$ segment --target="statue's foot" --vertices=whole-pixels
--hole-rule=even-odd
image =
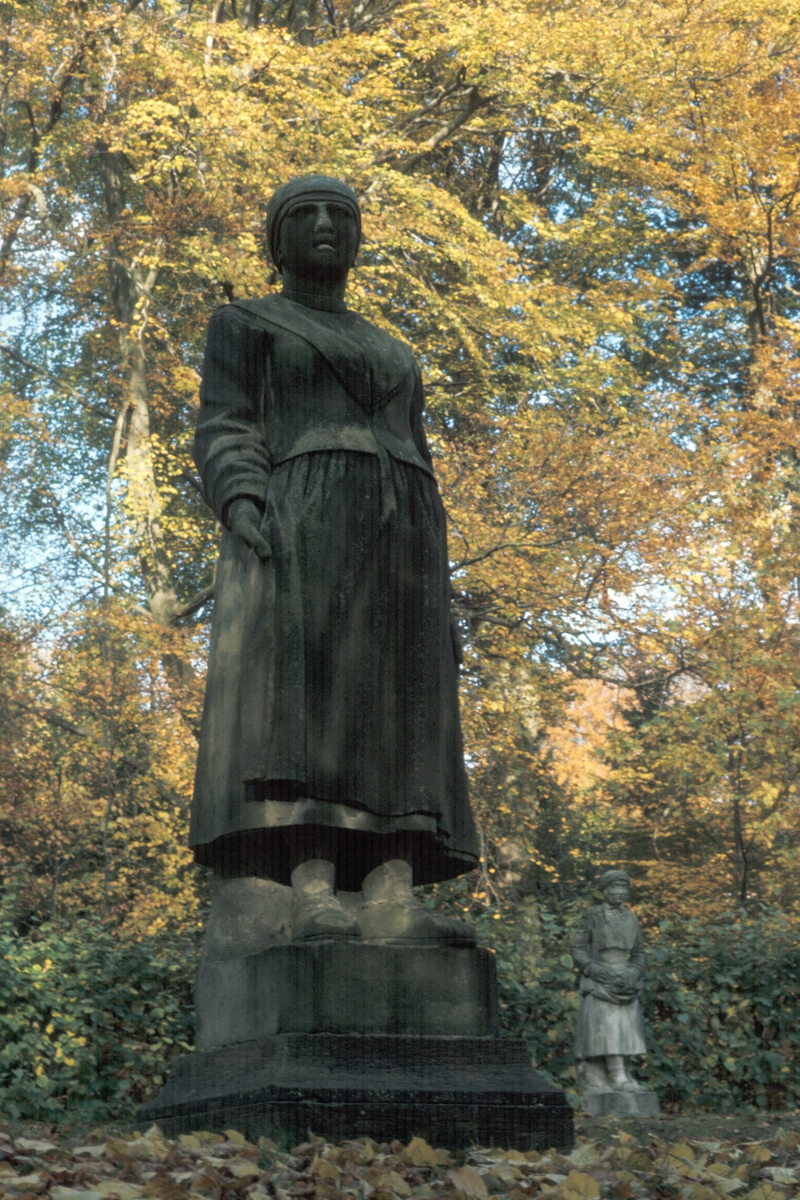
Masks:
[[[638,1084],[623,1073],[614,1073],[610,1078],[611,1087],[614,1091],[623,1092],[633,1092],[641,1090]]]
[[[323,860],[310,860],[299,865],[292,873],[292,941],[297,942],[302,941],[355,938],[359,936],[358,923],[347,913],[334,893],[335,866],[331,863]]]
[[[583,1092],[593,1092],[608,1091],[612,1086],[604,1065],[600,1060],[579,1060],[577,1071],[579,1086]]]
[[[362,886],[363,902],[359,911],[358,924],[364,941],[381,943],[414,942],[464,945],[473,944],[475,940],[474,930],[465,922],[447,918],[427,908],[415,899],[412,889],[413,875],[411,866],[403,860],[393,860],[373,870],[365,879]]]

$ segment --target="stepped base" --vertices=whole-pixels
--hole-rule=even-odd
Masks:
[[[639,1117],[646,1118],[660,1116],[660,1108],[657,1094],[651,1091],[623,1092],[611,1090],[588,1090],[582,1096],[586,1111],[593,1117]]]
[[[294,1144],[307,1139],[309,1130],[333,1142],[365,1135],[380,1142],[421,1136],[432,1145],[455,1149],[478,1144],[523,1150],[571,1147],[573,1139],[573,1114],[563,1093],[545,1082],[532,1068],[523,1042],[489,1037],[446,1037],[398,1035],[317,1034],[282,1034],[195,1054],[179,1059],[160,1095],[139,1110],[139,1122],[156,1122],[167,1136],[204,1129],[235,1128],[252,1141],[262,1134]]]

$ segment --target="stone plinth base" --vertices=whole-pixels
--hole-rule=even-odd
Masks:
[[[286,1033],[348,1033],[478,1037],[495,1036],[498,1030],[495,960],[491,952],[473,947],[382,945],[332,941],[278,945],[248,956],[201,960],[196,977],[196,1045],[202,1051]]]
[[[660,1108],[657,1095],[652,1091],[624,1092],[609,1090],[592,1090],[584,1093],[582,1098],[586,1111],[593,1117],[656,1117],[660,1115]]]
[[[563,1093],[549,1085],[532,1069],[524,1042],[489,1037],[455,1037],[323,1034],[281,1034],[180,1058],[159,1097],[139,1109],[140,1122],[156,1122],[168,1137],[195,1130],[235,1128],[254,1141],[260,1134],[289,1140],[290,1145],[307,1139],[309,1130],[333,1142],[366,1134],[378,1142],[422,1136],[431,1144],[453,1149],[476,1143],[522,1150],[572,1146],[574,1117]]]

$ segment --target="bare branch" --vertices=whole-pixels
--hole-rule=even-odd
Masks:
[[[46,723],[78,737],[85,738],[92,737],[92,731],[73,722],[50,709],[43,709],[14,697],[12,697],[11,703],[25,711],[30,713]]]
[[[399,172],[408,174],[429,154],[436,150],[444,141],[470,120],[474,113],[490,104],[495,97],[481,97],[478,87],[470,87],[467,97],[467,103],[463,110],[449,122],[441,127],[434,135],[425,142],[417,153],[413,154],[396,168]]]
[[[193,614],[198,611],[214,598],[215,590],[215,584],[213,583],[200,591],[189,601],[175,612],[171,619],[171,624],[175,624],[179,621]]]

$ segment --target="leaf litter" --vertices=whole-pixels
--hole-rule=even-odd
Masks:
[[[98,1129],[81,1143],[51,1131],[48,1138],[18,1137],[0,1124],[0,1200],[303,1200],[535,1200],[653,1200],[654,1196],[682,1200],[800,1200],[800,1136],[777,1129],[774,1138],[739,1142],[682,1138],[671,1142],[650,1133],[640,1141],[624,1131],[613,1134],[608,1145],[582,1136],[567,1156],[553,1148],[542,1153],[514,1148],[476,1147],[456,1154],[415,1137],[409,1142],[377,1143],[366,1137],[333,1144],[309,1133],[307,1141],[286,1151],[264,1136],[251,1143],[239,1130],[199,1131],[168,1139],[156,1125],[144,1132],[109,1135]]]

